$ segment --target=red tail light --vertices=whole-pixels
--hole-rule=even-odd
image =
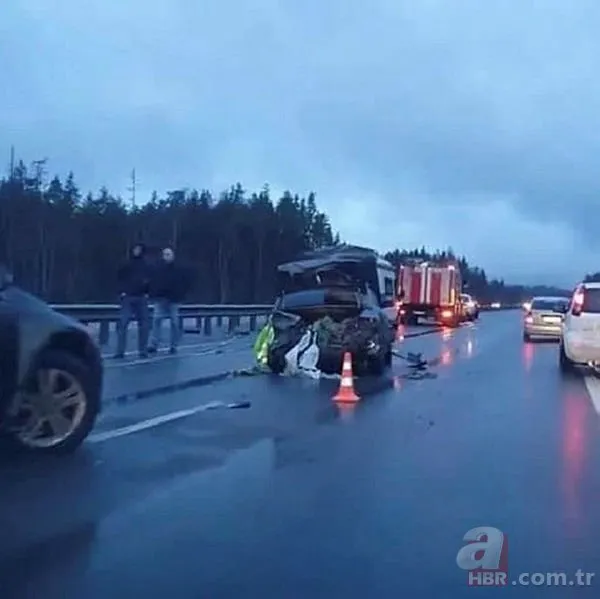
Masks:
[[[572,303],[571,312],[573,316],[578,316],[582,313],[583,306],[585,299],[585,294],[584,289],[578,289],[574,294],[572,299]]]

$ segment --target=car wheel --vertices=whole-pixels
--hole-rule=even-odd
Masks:
[[[448,327],[453,329],[459,327],[461,323],[461,319],[458,317],[456,316],[449,321],[448,322]]]
[[[528,333],[524,332],[523,333],[523,341],[526,342],[531,342],[531,337]]]
[[[275,374],[281,374],[285,371],[286,365],[285,355],[280,352],[269,351],[267,365],[270,371]]]
[[[387,367],[391,367],[393,358],[393,355],[391,345],[385,355],[385,366]]]
[[[559,348],[559,367],[561,372],[565,375],[573,375],[575,372],[575,368],[574,364],[568,357],[565,352],[564,347],[561,341]]]
[[[72,452],[80,446],[93,428],[100,408],[101,396],[101,387],[94,378],[90,370],[80,358],[62,351],[47,350],[40,355],[35,364],[35,368],[22,388],[15,395],[9,403],[6,415],[8,423],[6,441],[15,449],[29,453],[46,454],[62,454]]]
[[[368,370],[369,374],[376,376],[381,376],[385,372],[387,364],[386,365],[387,358],[387,354],[379,354],[375,356],[372,356],[369,360],[368,366]]]

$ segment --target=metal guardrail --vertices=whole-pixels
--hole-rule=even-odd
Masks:
[[[273,309],[273,305],[223,305],[183,304],[179,308],[180,328],[184,331],[184,320],[195,319],[195,327],[191,329],[185,329],[185,333],[203,333],[211,336],[213,327],[213,319],[218,327],[223,326],[223,320],[227,318],[228,332],[234,332],[240,325],[241,318],[249,318],[249,327],[251,331],[256,330],[258,318],[269,315]],[[111,324],[116,324],[119,319],[120,306],[116,304],[76,304],[74,305],[51,305],[53,309],[87,324],[96,323],[100,324],[99,341],[101,345],[107,344],[110,334]],[[152,312],[153,307],[151,302],[150,308]]]
[[[273,309],[273,305],[227,305],[185,304],[180,306],[180,329],[184,331],[184,320],[195,319],[195,327],[191,329],[185,329],[185,333],[202,333],[206,335],[212,335],[213,320],[218,328],[223,326],[223,320],[227,318],[228,332],[233,333],[240,325],[241,318],[249,318],[249,327],[251,331],[257,330],[257,318],[269,315]],[[53,305],[52,308],[60,312],[87,324],[92,323],[100,323],[99,340],[101,345],[107,344],[110,334],[111,324],[116,324],[119,319],[119,304],[75,304],[73,305]],[[500,305],[499,307],[488,305],[479,307],[481,311],[498,311],[519,309],[521,305]]]

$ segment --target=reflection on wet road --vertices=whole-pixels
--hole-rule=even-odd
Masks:
[[[132,596],[189,599],[252,596],[296,598],[367,597],[471,597],[501,592],[511,597],[530,597],[536,591],[517,582],[521,573],[575,572],[599,569],[600,445],[594,381],[560,378],[556,344],[522,344],[519,313],[486,314],[476,325],[411,337],[406,330],[397,341],[398,354],[419,353],[427,360],[426,377],[410,377],[410,363],[398,356],[386,378],[356,381],[361,401],[356,406],[337,407],[331,400],[339,382],[267,377],[238,377],[108,407],[99,432],[132,426],[178,412],[186,415],[95,444],[67,460],[3,464],[0,474],[0,597],[84,599]],[[458,568],[456,557],[467,531],[478,526],[498,527],[509,538],[509,588],[502,591],[468,588],[466,572]],[[600,571],[595,585],[572,588],[543,585],[545,597],[599,596]],[[248,410],[197,410],[210,402],[251,402]],[[195,362],[190,358],[179,373],[193,372]]]

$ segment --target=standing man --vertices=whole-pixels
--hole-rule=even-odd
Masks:
[[[138,348],[140,357],[147,357],[147,348],[149,329],[149,314],[148,299],[150,280],[150,268],[146,258],[146,250],[144,244],[137,244],[132,248],[129,261],[120,267],[118,274],[118,281],[120,297],[120,316],[118,324],[118,343],[115,358],[124,358],[127,342],[127,335],[130,321],[135,317],[138,325]]]
[[[155,270],[152,282],[152,296],[155,301],[152,332],[148,350],[151,354],[156,352],[160,343],[162,328],[162,322],[166,317],[170,322],[170,354],[176,353],[180,337],[179,314],[179,306],[187,291],[188,286],[187,273],[175,263],[175,255],[173,249],[168,247],[162,251],[162,259]]]

